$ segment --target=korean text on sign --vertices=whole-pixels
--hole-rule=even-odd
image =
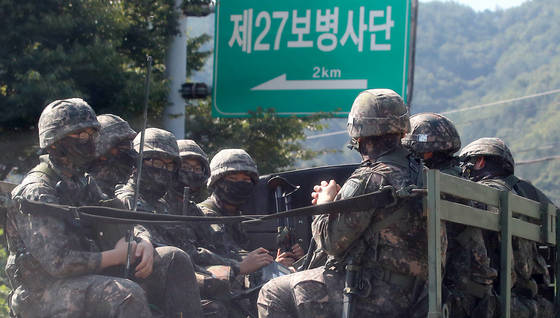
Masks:
[[[344,13],[337,7],[330,9],[318,9],[314,11],[310,9],[285,11],[275,11],[271,12],[265,11],[256,12],[252,9],[243,10],[242,14],[230,14],[230,21],[233,25],[233,30],[228,43],[229,47],[237,46],[244,52],[249,54],[255,51],[263,51],[278,50],[282,48],[312,48],[316,46],[321,52],[331,52],[339,45],[344,46],[354,45],[360,53],[364,51],[364,38],[369,37],[369,45],[366,50],[373,51],[391,51],[391,30],[395,24],[391,17],[392,7],[388,6],[383,10],[366,10],[363,5],[356,10],[348,10]],[[347,17],[345,26],[339,25],[339,17],[343,14]],[[269,32],[274,32],[273,41],[267,42],[266,38]],[[270,30],[274,23],[275,29]]]

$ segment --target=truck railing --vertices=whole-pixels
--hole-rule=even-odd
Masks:
[[[428,318],[440,318],[446,316],[445,310],[442,306],[441,240],[440,239],[441,221],[457,223],[501,233],[500,252],[500,296],[501,317],[507,318],[511,317],[510,311],[511,301],[512,237],[519,237],[550,246],[555,246],[556,252],[554,265],[555,283],[560,281],[560,267],[558,263],[560,231],[557,231],[558,223],[558,208],[551,204],[543,204],[516,195],[509,191],[502,191],[469,181],[442,173],[438,170],[428,170],[426,177],[428,193],[424,200],[424,208],[428,218],[429,309]],[[457,198],[480,203],[484,206],[489,206],[493,209],[485,209],[457,203]],[[559,291],[555,288],[555,308],[560,304]],[[521,215],[525,220],[520,219]]]

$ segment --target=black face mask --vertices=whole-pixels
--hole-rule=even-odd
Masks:
[[[155,198],[159,198],[163,196],[171,183],[173,176],[173,172],[166,169],[161,169],[148,166],[143,166],[142,171],[142,179],[140,183],[140,191],[142,195],[151,197]]]
[[[215,192],[219,199],[227,203],[235,206],[239,206],[243,204],[249,200],[253,194],[254,186],[253,182],[237,181],[226,180],[224,179],[215,184]]]
[[[132,152],[119,152],[118,155],[109,157],[107,160],[98,160],[92,164],[88,171],[92,174],[97,181],[105,184],[109,187],[113,187],[117,184],[126,182],[127,178],[131,175],[135,162],[135,157]]]
[[[201,188],[203,184],[206,180],[204,173],[196,173],[196,172],[180,170],[178,173],[177,177],[177,181],[181,184],[181,188],[185,187],[183,186],[188,186],[194,189],[196,189]]]
[[[49,150],[50,155],[53,160],[59,164],[61,162],[60,158],[67,158],[70,165],[69,167],[62,165],[66,168],[79,173],[85,172],[95,156],[95,144],[93,139],[90,139],[85,142],[81,142],[72,137],[66,137],[56,143],[56,148]]]

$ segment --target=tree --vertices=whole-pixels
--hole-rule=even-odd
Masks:
[[[100,113],[109,111],[125,116],[140,112],[142,105],[145,56],[150,53],[154,59],[154,67],[150,110],[154,116],[160,114],[166,104],[167,84],[164,74],[164,61],[167,42],[176,32],[177,23],[172,0],[118,0],[114,1],[94,0],[72,0],[63,2],[54,0],[35,1],[29,0],[0,0],[0,27],[3,31],[0,35],[0,78],[0,102],[3,112],[0,122],[1,127],[27,129],[35,125],[44,106],[52,100],[78,96],[83,97]]]
[[[197,141],[207,153],[211,157],[221,149],[230,148],[241,148],[246,150],[256,161],[261,174],[271,173],[284,168],[292,167],[297,160],[308,160],[322,152],[309,150],[303,146],[302,142],[305,138],[305,130],[322,130],[325,126],[320,120],[329,114],[319,114],[314,116],[301,118],[293,117],[284,118],[276,116],[273,110],[264,110],[260,109],[252,113],[246,118],[211,118],[211,102],[209,98],[200,102],[198,106],[191,106],[187,108],[187,138]]]

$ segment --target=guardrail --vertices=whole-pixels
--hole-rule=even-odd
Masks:
[[[500,260],[500,302],[502,317],[511,318],[510,310],[511,304],[512,239],[513,236],[556,247],[556,260],[554,264],[555,282],[560,282],[560,265],[558,261],[560,233],[557,229],[559,225],[558,210],[553,204],[542,204],[516,195],[509,191],[501,191],[463,179],[444,174],[437,170],[428,170],[426,177],[428,193],[424,201],[424,207],[427,211],[428,219],[429,309],[428,318],[443,318],[441,286],[442,282],[441,263],[441,244],[440,235],[441,221],[452,222],[467,225],[501,233]],[[495,207],[499,213],[454,202],[454,197],[481,203],[487,206]],[[559,291],[555,290],[555,305],[557,309],[560,304]],[[520,215],[531,221],[521,220]]]

